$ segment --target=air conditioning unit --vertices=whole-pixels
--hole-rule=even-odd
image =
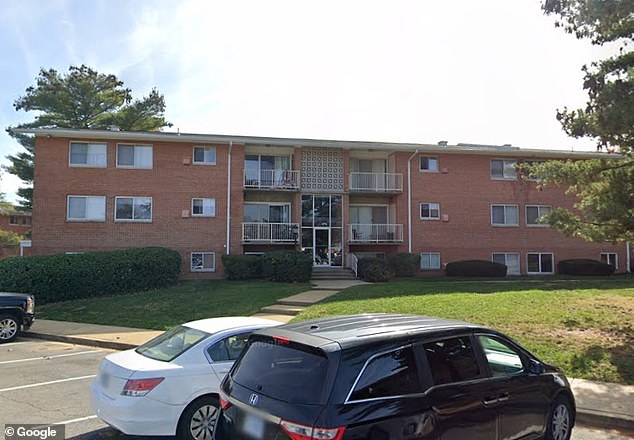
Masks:
[[[189,211],[190,210],[182,210],[181,213],[181,217],[184,218],[188,218],[190,216]]]
[[[444,222],[448,222],[449,220],[449,215],[447,214],[443,214],[442,217],[442,221]]]
[[[190,165],[191,163],[191,158],[187,157],[184,157],[182,161],[183,165]]]

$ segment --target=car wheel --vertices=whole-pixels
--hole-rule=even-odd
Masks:
[[[571,435],[572,427],[572,416],[570,403],[566,398],[561,397],[556,400],[551,409],[549,416],[547,430],[547,440],[569,440]]]
[[[18,332],[19,326],[18,322],[14,316],[4,314],[6,315],[0,315],[0,343],[11,342],[16,339]]]
[[[218,416],[219,408],[218,399],[212,396],[203,396],[192,402],[184,411],[179,421],[178,434],[178,439],[197,440],[211,440],[213,435],[216,420]]]

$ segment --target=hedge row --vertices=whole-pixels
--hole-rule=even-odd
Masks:
[[[181,258],[179,253],[170,249],[158,248],[138,248],[118,251],[75,254],[59,254],[47,256],[33,256],[12,258],[0,261],[0,291],[22,292],[35,294],[38,303],[45,303],[84,298],[135,292],[163,287],[171,284],[178,280],[181,267]]]
[[[615,270],[614,266],[596,260],[586,259],[570,259],[568,260],[561,260],[558,264],[558,270],[559,274],[573,275],[578,276],[605,276],[612,275]]]
[[[507,266],[503,264],[485,260],[464,260],[448,263],[446,266],[446,272],[447,276],[457,276],[480,277],[505,277],[507,272]]]
[[[274,281],[285,282],[307,282],[311,279],[313,264],[311,255],[295,251],[278,251],[268,253],[263,256],[237,255],[223,255],[221,259],[223,263],[225,271],[225,277],[230,280],[235,280],[258,279],[262,278]]]

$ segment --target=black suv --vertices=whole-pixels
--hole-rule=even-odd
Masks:
[[[301,322],[257,331],[251,336],[247,347],[221,385],[220,399],[221,413],[217,420],[214,436],[216,440],[266,439],[321,440],[362,439],[386,440],[411,439],[455,439],[459,440],[530,439],[569,440],[575,419],[575,401],[566,378],[560,370],[542,362],[512,340],[496,331],[462,322],[413,315],[364,314]]]
[[[34,319],[34,308],[35,304],[33,295],[18,293],[10,293],[0,292],[0,343],[12,342],[17,336],[20,330],[27,331],[31,326]]]

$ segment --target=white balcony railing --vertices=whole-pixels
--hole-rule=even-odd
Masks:
[[[243,242],[277,243],[296,243],[299,238],[299,223],[242,223],[242,232]]]
[[[267,190],[299,190],[300,184],[299,175],[299,171],[293,170],[268,170],[250,169],[246,168],[244,171],[244,188],[260,189]]]
[[[349,224],[349,241],[352,243],[357,243],[361,244],[366,243],[399,243],[403,242],[403,224]]]
[[[354,172],[349,174],[349,190],[359,192],[379,192],[387,193],[403,192],[403,175],[399,173],[372,173]]]

